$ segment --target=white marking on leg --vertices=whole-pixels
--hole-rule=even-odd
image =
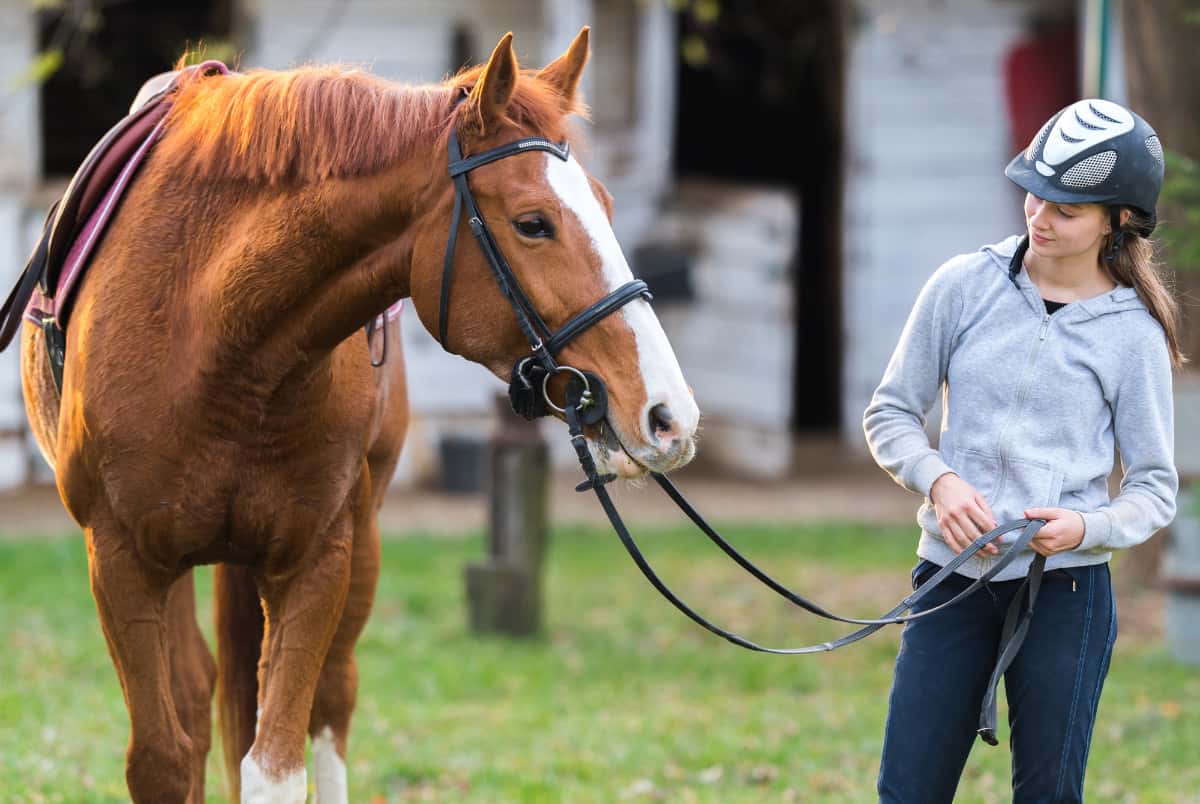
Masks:
[[[307,780],[306,771],[303,767],[291,773],[278,778],[264,770],[249,752],[241,761],[241,804],[304,804],[307,796]]]
[[[656,435],[648,430],[648,414],[650,407],[662,403],[669,408],[682,432],[691,435],[698,425],[699,410],[686,384],[676,357],[656,315],[648,302],[638,299],[624,306],[620,312],[634,334],[643,384],[647,395],[647,406],[640,417],[643,437],[652,445]],[[634,277],[602,205],[594,193],[582,166],[571,155],[566,162],[547,153],[547,180],[567,208],[574,213],[591,239],[594,250],[599,256],[609,292],[634,279]]]
[[[332,729],[328,725],[312,738],[312,751],[316,788],[315,803],[320,804],[348,804],[347,772],[343,758],[337,752]]]

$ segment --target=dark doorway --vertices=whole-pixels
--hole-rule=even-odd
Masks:
[[[116,3],[57,3],[37,13],[39,51],[61,53],[61,65],[41,86],[42,173],[47,177],[72,175],[94,144],[124,115],[142,83],[155,74],[171,69],[187,48],[230,36],[233,0],[175,0],[169,4],[151,0],[126,0]]]
[[[799,247],[792,264],[795,322],[792,429],[798,432],[832,433],[839,429],[842,355],[841,264],[843,161],[844,11],[839,0],[782,3],[769,0],[724,0],[718,4],[692,2],[678,14],[680,59],[674,174],[779,185],[794,190],[800,205]],[[750,121],[769,121],[775,134],[767,138]]]

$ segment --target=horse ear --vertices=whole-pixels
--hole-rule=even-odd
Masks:
[[[562,97],[564,112],[573,111],[575,104],[575,98],[581,74],[589,56],[589,26],[583,26],[565,53],[540,71],[538,77],[555,87]]]
[[[508,104],[514,92],[518,75],[518,64],[512,48],[513,33],[508,32],[499,41],[469,96],[469,103],[476,115],[484,132],[504,120]]]

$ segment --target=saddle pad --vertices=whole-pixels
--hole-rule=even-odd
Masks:
[[[155,141],[161,136],[163,121],[171,106],[170,97],[181,75],[195,71],[228,74],[229,70],[221,62],[209,61],[182,70],[158,75],[146,82],[126,117],[116,124],[93,148],[74,175],[63,197],[51,207],[37,244],[17,284],[0,310],[0,351],[10,343],[22,317],[43,326],[48,322],[60,330],[64,328],[74,290],[116,210],[138,167]]]
[[[74,290],[85,266],[103,236],[120,200],[149,149],[161,134],[164,117],[169,104],[160,102],[155,108],[155,113],[144,117],[139,123],[154,123],[148,134],[143,133],[144,124],[130,127],[126,138],[137,144],[132,153],[122,156],[113,151],[101,158],[104,168],[123,162],[121,169],[101,197],[94,188],[100,183],[85,185],[82,194],[92,202],[92,212],[71,237],[57,238],[57,242],[69,243],[69,249],[60,263],[51,263],[56,238],[51,234],[47,258],[47,266],[26,310],[26,318],[38,324],[49,318],[55,319],[61,329],[65,329]],[[46,291],[51,284],[54,288],[53,295],[48,295]],[[51,275],[51,266],[55,266],[57,276]],[[87,205],[82,202],[78,205],[82,209]]]
[[[39,324],[52,315],[60,329],[65,329],[74,290],[103,235],[134,175],[152,146],[162,134],[163,122],[172,104],[170,98],[181,77],[192,72],[230,74],[222,62],[211,60],[173,73],[160,74],[146,82],[132,105],[130,114],[111,129],[91,151],[71,181],[54,217],[46,252],[46,263],[38,286],[25,315]]]
[[[10,342],[22,317],[41,327],[51,326],[64,333],[74,296],[86,269],[135,174],[156,141],[161,137],[165,118],[172,105],[171,97],[182,75],[198,70],[206,74],[231,74],[228,68],[219,61],[211,60],[182,70],[160,74],[145,82],[131,106],[130,112],[95,145],[74,175],[62,198],[51,207],[38,243],[22,275],[0,312],[0,351]],[[404,303],[399,301],[367,326],[368,339],[382,330],[386,322],[399,316]]]

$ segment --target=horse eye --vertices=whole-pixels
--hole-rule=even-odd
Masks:
[[[544,237],[548,238],[553,237],[554,232],[551,226],[546,220],[539,216],[534,216],[514,220],[513,224],[519,233],[527,237],[535,238],[538,237]]]

